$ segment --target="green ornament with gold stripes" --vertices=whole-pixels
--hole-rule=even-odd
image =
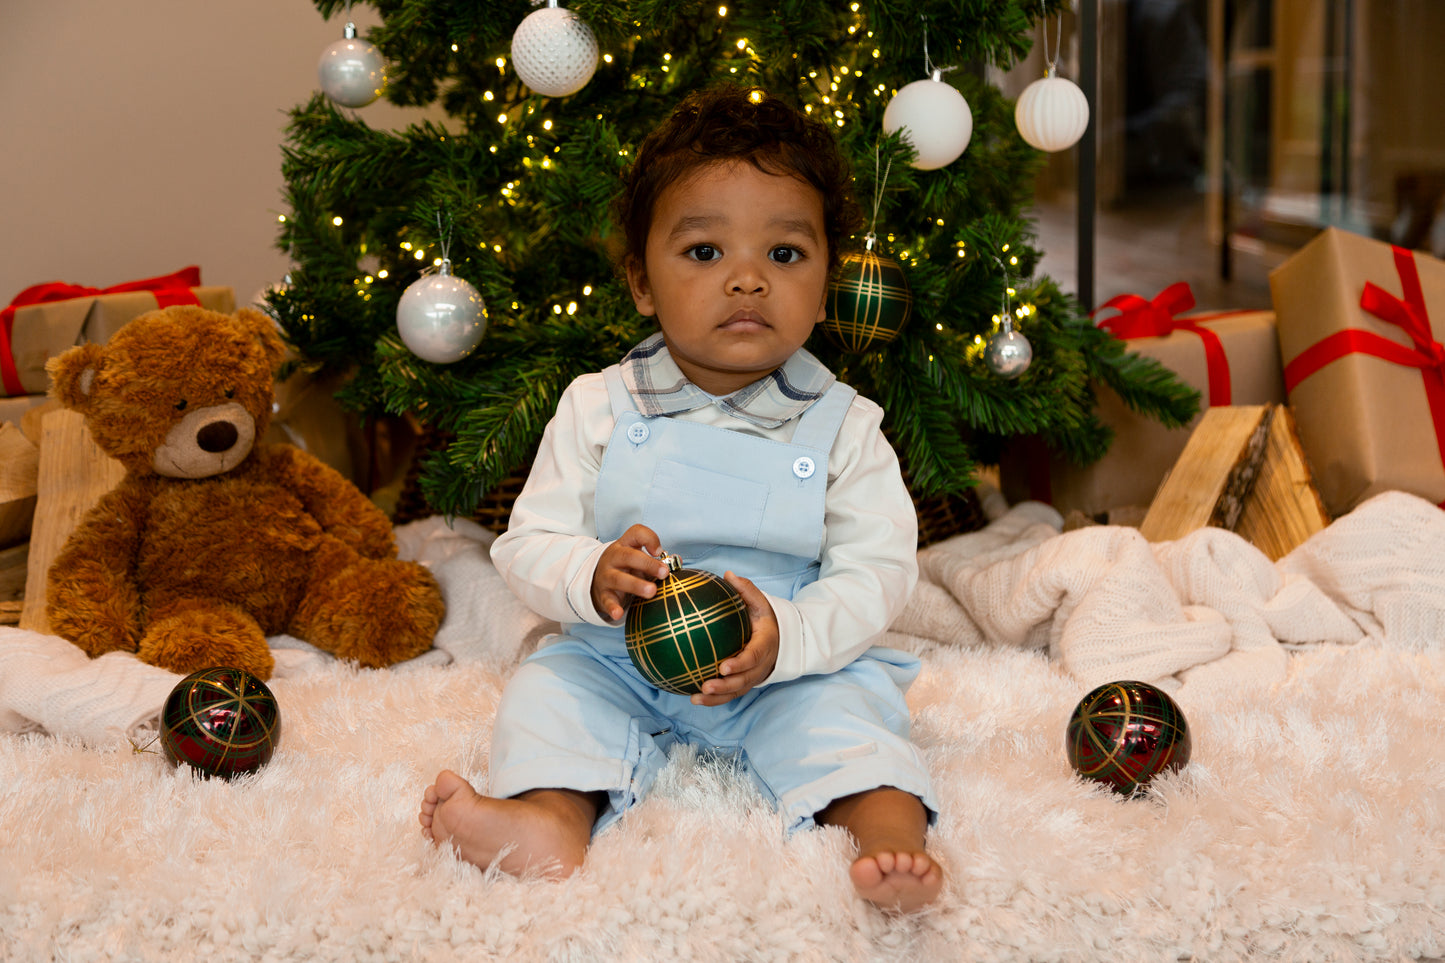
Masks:
[[[746,604],[735,589],[718,576],[705,571],[683,568],[679,557],[664,553],[660,558],[669,566],[669,574],[658,583],[658,592],[650,599],[634,599],[626,614],[625,625],[627,652],[639,672],[653,685],[670,692],[687,695],[699,693],[703,682],[717,676],[720,663],[743,649],[751,635],[751,621]]]
[[[828,286],[824,319],[819,326],[830,340],[845,351],[863,352],[892,341],[904,327],[910,317],[913,299],[904,271],[898,261],[875,250],[876,238],[871,233],[865,237],[865,250],[842,253],[837,274]]]

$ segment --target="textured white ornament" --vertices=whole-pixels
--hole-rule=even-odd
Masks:
[[[535,11],[525,17],[514,33],[511,45],[512,64],[518,76],[527,87],[544,96],[559,97],[570,95],[581,89],[592,77],[598,61],[598,47],[591,29],[572,12],[558,6],[555,0],[548,0],[548,6]]]
[[[357,37],[354,23],[346,23],[344,38],[330,45],[323,51],[318,64],[318,76],[321,89],[333,102],[346,107],[360,107],[368,105],[380,97],[386,83],[386,63],[379,50],[372,44]]]
[[[1026,337],[1009,327],[996,333],[989,340],[985,350],[985,365],[994,373],[1005,378],[1014,378],[1023,374],[1031,364],[1032,348]]]
[[[1016,104],[1015,114],[1016,124],[1023,139],[1038,150],[1055,152],[1069,149],[1081,138],[1087,128],[1090,114],[1088,101],[1081,89],[1070,80],[1057,76],[1051,67],[1047,76],[1033,82],[1023,91]]]
[[[450,260],[443,259],[440,270],[415,281],[403,292],[397,307],[397,327],[403,342],[412,352],[425,361],[446,364],[460,360],[470,354],[480,342],[487,320],[487,312],[482,297],[476,288],[465,280],[452,275]]]
[[[972,112],[964,97],[957,89],[941,80],[942,70],[935,70],[931,78],[913,82],[902,88],[886,107],[883,119],[883,129],[888,135],[903,128],[903,138],[918,152],[912,166],[926,170],[941,168],[959,157],[970,142],[973,126]]]

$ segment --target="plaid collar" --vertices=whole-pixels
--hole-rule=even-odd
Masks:
[[[765,429],[776,428],[799,415],[826,392],[836,379],[834,375],[808,351],[800,348],[779,369],[728,396],[715,399],[689,381],[671,357],[662,335],[659,331],[635,346],[620,362],[623,382],[644,416],[672,415],[714,404],[725,412]]]

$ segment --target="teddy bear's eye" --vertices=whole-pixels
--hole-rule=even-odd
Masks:
[[[185,410],[187,406],[187,402],[185,399],[181,399],[175,406],[176,409],[181,411]]]
[[[224,393],[224,397],[228,399],[234,398],[235,392],[233,388],[227,388]]]

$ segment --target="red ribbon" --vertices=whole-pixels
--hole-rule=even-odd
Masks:
[[[60,282],[51,282],[32,286],[20,292],[0,314],[0,393],[11,396],[25,394],[13,353],[12,331],[16,310],[21,307],[99,295],[139,291],[154,292],[159,309],[179,304],[200,304],[199,300],[191,289],[200,286],[200,270],[198,266],[189,266],[171,274],[124,283],[105,288],[94,288]]]
[[[1414,257],[1410,251],[1392,245],[1395,267],[1401,283],[1403,298],[1398,297],[1370,282],[1365,282],[1360,301],[1361,308],[1370,314],[1405,331],[1414,345],[1409,347],[1370,331],[1348,328],[1335,332],[1306,349],[1284,367],[1284,380],[1287,391],[1293,391],[1298,384],[1325,366],[1351,353],[1365,354],[1397,364],[1420,369],[1442,462],[1445,466],[1445,347],[1434,339]]]
[[[1180,281],[1168,286],[1151,301],[1134,294],[1119,295],[1107,301],[1090,316],[1107,308],[1117,308],[1121,313],[1098,323],[1098,327],[1108,330],[1123,340],[1166,335],[1177,330],[1190,331],[1201,338],[1205,354],[1210,406],[1227,406],[1231,404],[1231,382],[1228,360],[1221,341],[1217,334],[1197,323],[1203,318],[1177,318],[1178,314],[1195,307],[1195,299],[1187,282]],[[1228,313],[1208,316],[1212,318],[1224,317]]]

